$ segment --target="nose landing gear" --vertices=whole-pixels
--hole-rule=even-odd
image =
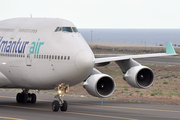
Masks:
[[[54,97],[58,99],[59,100],[54,100],[52,104],[52,110],[55,112],[59,111],[59,109],[62,111],[67,111],[68,106],[66,101],[64,100],[63,99],[64,93],[67,93],[69,90],[69,86],[68,85],[64,86],[65,85],[61,84],[58,86],[59,87],[54,89],[59,93]]]

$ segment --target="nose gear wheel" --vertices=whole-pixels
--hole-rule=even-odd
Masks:
[[[65,86],[64,84],[60,84],[56,89],[55,87],[55,92],[56,90],[58,94],[54,97],[58,99],[59,100],[54,100],[52,103],[52,110],[55,112],[59,111],[59,109],[62,111],[67,111],[68,105],[66,101],[64,100],[63,99],[64,93],[67,93],[69,90],[69,86],[67,85]]]

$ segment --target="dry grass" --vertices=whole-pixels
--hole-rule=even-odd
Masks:
[[[147,53],[165,52],[166,49],[165,46],[159,46],[143,45],[130,44],[120,43],[105,43],[97,42],[96,44],[92,43],[88,43],[93,51],[96,53],[97,52],[101,52],[114,53],[121,52],[119,53],[123,52],[132,53],[137,53],[137,54],[146,52]],[[178,53],[180,53],[180,47],[174,47],[175,51]]]

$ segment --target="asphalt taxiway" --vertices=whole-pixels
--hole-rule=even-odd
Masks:
[[[180,119],[180,106],[162,105],[143,104],[135,103],[131,103],[116,101],[111,101],[99,99],[82,98],[72,97],[68,97],[68,96],[64,98],[68,103],[68,108],[67,112],[52,112],[51,107],[52,102],[54,99],[53,95],[45,94],[36,94],[37,96],[37,103],[35,104],[17,104],[16,101],[15,97],[17,93],[18,92],[10,91],[0,91],[0,119],[5,120],[54,120],[58,119],[65,120],[93,120],[91,119],[106,120],[114,119],[123,120],[176,120]],[[103,100],[103,104],[102,106],[102,102]]]
[[[165,57],[160,57],[148,58],[134,59],[141,63],[148,63],[157,64],[172,65],[180,65],[180,57],[172,56],[169,56]]]

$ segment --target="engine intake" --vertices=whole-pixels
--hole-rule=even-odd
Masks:
[[[126,73],[124,76],[124,78],[127,82],[127,83],[133,87],[140,88],[147,88],[151,86],[153,84],[154,80],[154,75],[153,71],[149,68],[145,66],[134,66],[136,67],[131,67]]]
[[[104,74],[95,74],[93,75],[92,75],[85,81],[83,85],[85,89],[86,89],[88,93],[96,97],[109,97],[114,91],[115,87],[115,83],[113,79],[108,75]]]

